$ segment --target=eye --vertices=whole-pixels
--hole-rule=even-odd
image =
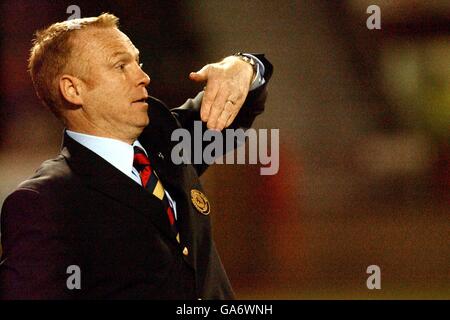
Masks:
[[[126,65],[123,63],[119,63],[121,64],[116,65],[116,69],[118,69],[122,71],[123,71]]]

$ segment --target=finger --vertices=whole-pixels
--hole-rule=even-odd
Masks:
[[[227,120],[226,125],[225,123],[225,128],[230,126],[238,114],[244,102],[245,101],[241,99],[235,103],[234,106],[233,111],[232,111],[230,116]]]
[[[230,117],[228,119],[226,125],[225,123],[225,128],[228,128],[233,122],[236,118],[239,112],[244,104],[245,100],[245,97],[243,98],[238,99],[234,105],[234,107]],[[231,100],[233,99],[228,99]]]
[[[219,117],[224,109],[225,105],[226,102],[229,96],[229,92],[225,92],[222,88],[218,93],[211,107],[211,108],[207,124],[207,127],[211,129],[215,129],[217,128],[216,124]]]
[[[232,124],[238,113],[235,113],[231,114],[227,121],[225,125],[225,128],[227,128]]]
[[[194,81],[198,82],[202,82],[207,80],[208,78],[208,71],[209,65],[205,65],[202,69],[196,72],[192,72],[189,74],[189,78]]]
[[[226,127],[228,127],[230,123],[230,117],[232,122],[233,120],[239,111],[242,106],[245,99],[242,98],[242,94],[238,96],[233,94],[227,98],[225,103],[224,110],[228,110],[228,115],[226,119],[225,118],[225,123],[221,123],[221,126]]]
[[[219,88],[218,83],[209,81],[206,87],[205,86],[205,90],[200,110],[200,115],[203,122],[207,122],[209,120],[210,112],[212,106],[214,101],[216,98]]]
[[[231,116],[232,117],[234,113],[234,107],[232,102],[231,101],[227,101],[225,104],[224,110],[223,110],[218,119],[216,125],[216,129],[220,131],[227,127],[227,124]]]

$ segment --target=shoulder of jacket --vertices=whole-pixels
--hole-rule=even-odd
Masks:
[[[72,178],[73,174],[65,159],[62,155],[59,155],[55,158],[44,161],[34,173],[27,179],[19,184],[16,190],[23,190],[34,191],[38,193],[43,194],[50,190],[62,190]]]

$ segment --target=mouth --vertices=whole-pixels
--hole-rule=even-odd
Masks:
[[[142,98],[134,101],[131,103],[143,103],[147,104],[146,100],[148,99],[148,96],[146,96]]]

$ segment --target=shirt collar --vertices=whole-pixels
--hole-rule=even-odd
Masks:
[[[102,137],[66,130],[67,134],[76,141],[101,157],[113,166],[128,176],[132,177],[133,162],[134,156],[134,146],[138,146],[143,149],[147,155],[146,151],[137,139],[135,140],[132,145],[126,143],[122,141],[114,139]]]

